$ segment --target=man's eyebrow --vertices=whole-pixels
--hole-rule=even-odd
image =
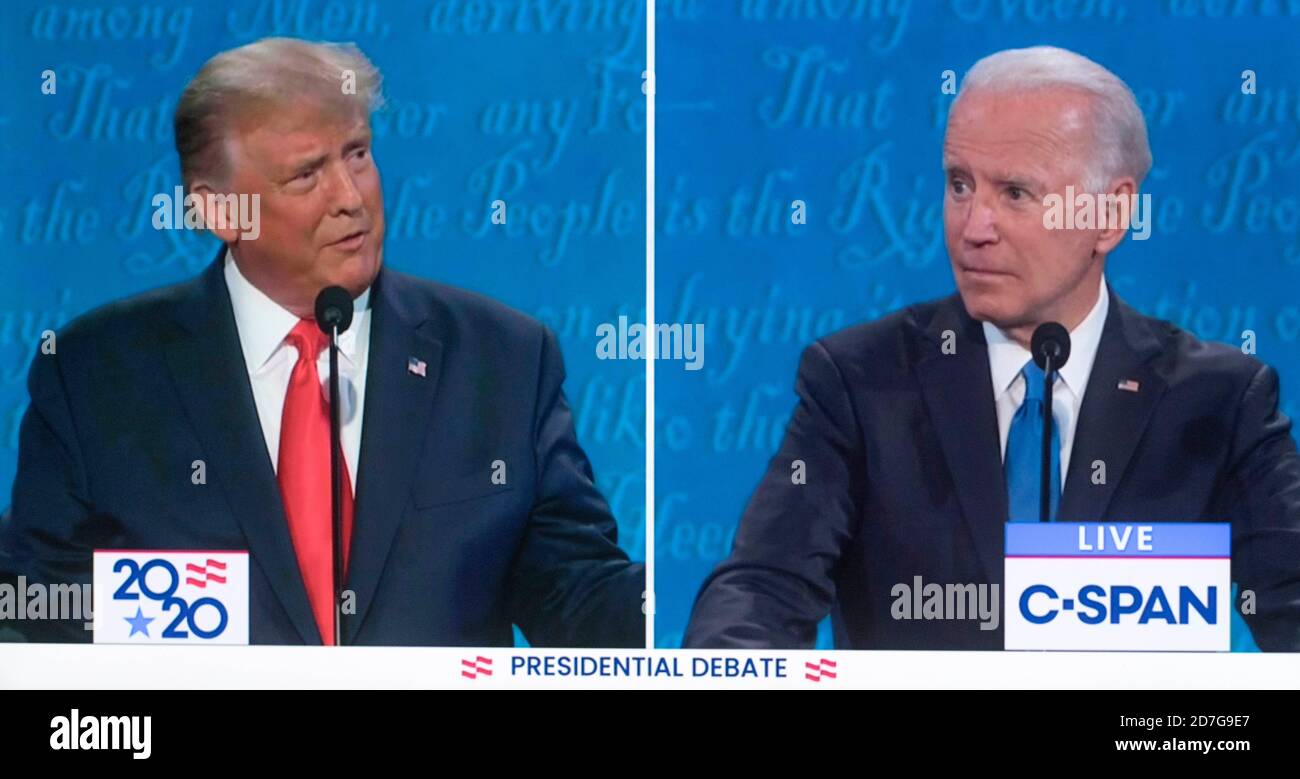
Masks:
[[[1031,175],[1006,171],[1000,171],[992,176],[993,183],[997,185],[1012,185],[1036,191],[1041,191],[1045,189],[1045,185],[1039,180]],[[950,176],[955,173],[969,174],[970,172],[964,164],[951,160],[943,160],[943,170],[946,176]]]
[[[372,141],[371,131],[367,130],[360,132],[353,136],[344,144],[343,149],[346,152],[361,147],[369,146]]]
[[[328,154],[323,153],[302,161],[289,168],[289,176],[295,176],[312,171],[322,166],[328,158]]]
[[[1036,191],[1042,191],[1045,187],[1042,182],[1030,175],[1008,172],[1003,171],[997,174],[994,178],[994,183],[1001,185],[1012,185]]]

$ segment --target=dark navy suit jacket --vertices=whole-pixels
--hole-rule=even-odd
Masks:
[[[684,643],[694,647],[812,647],[818,622],[830,612],[838,648],[919,649],[1002,649],[1003,630],[979,630],[979,620],[894,620],[891,590],[898,583],[977,584],[1003,584],[1004,530],[1008,509],[994,397],[983,330],[954,295],[829,335],[804,350],[797,378],[798,403],[780,448],[742,517],[731,555],[710,574],[697,599]],[[1300,650],[1300,462],[1287,417],[1278,412],[1277,372],[1231,346],[1202,342],[1169,323],[1145,317],[1113,296],[1081,409],[1058,516],[1061,521],[1231,521],[1233,580],[1257,595],[1257,613],[1244,618],[1261,650]],[[792,461],[805,462],[806,484],[792,484]],[[956,353],[945,354],[941,346],[949,329],[956,337]],[[1105,462],[1105,483],[1091,479],[1096,461]],[[1126,379],[1139,382],[1138,392],[1117,389]]]
[[[356,593],[355,614],[343,617],[344,643],[399,645],[511,645],[513,622],[535,646],[644,646],[644,571],[616,546],[616,525],[579,444],[562,390],[564,370],[555,337],[542,324],[487,298],[384,268],[372,284],[372,325],[353,537],[345,587]],[[36,355],[29,375],[30,406],[23,420],[11,515],[0,532],[0,566],[33,582],[89,582],[91,549],[102,548],[249,550],[252,643],[320,644],[298,567],[272,465],[266,450],[219,257],[199,278],[103,307],[76,320],[57,336],[55,355]],[[32,621],[14,624],[30,640],[91,640],[81,625]],[[192,462],[206,462],[206,484],[191,483]],[[492,483],[493,461],[505,463],[505,485]],[[423,378],[408,370],[411,356],[427,363]]]

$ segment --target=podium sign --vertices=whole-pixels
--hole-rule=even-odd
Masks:
[[[1230,524],[1221,523],[1008,523],[1006,529],[1005,590],[1005,649],[1012,650],[1230,651]]]
[[[93,559],[94,643],[152,643],[249,644],[249,588],[247,552],[122,550],[95,550]]]

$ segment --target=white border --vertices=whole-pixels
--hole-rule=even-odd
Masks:
[[[646,288],[645,310],[647,330],[652,345],[658,342],[653,338],[655,318],[655,95],[656,88],[655,67],[655,1],[646,2],[646,72],[648,79],[643,82],[646,86],[646,191],[645,258]],[[646,594],[644,602],[646,631],[645,642],[646,649],[654,649],[655,639],[655,513],[655,363],[656,349],[651,347],[645,356],[646,383],[645,388],[645,487],[644,526]]]

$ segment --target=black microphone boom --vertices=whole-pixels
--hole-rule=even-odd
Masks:
[[[1036,328],[1031,338],[1031,354],[1035,363],[1044,373],[1044,391],[1042,456],[1040,476],[1040,522],[1051,521],[1051,484],[1050,473],[1052,458],[1051,443],[1053,420],[1053,386],[1057,371],[1066,364],[1070,354],[1071,342],[1068,330],[1058,322],[1045,322]]]
[[[334,646],[342,644],[341,628],[342,616],[341,608],[342,586],[344,577],[342,548],[343,544],[342,509],[343,496],[339,397],[338,336],[351,326],[354,310],[353,299],[345,289],[339,286],[329,286],[318,294],[315,304],[316,323],[330,338],[330,364],[329,387],[331,443],[331,492],[333,585],[334,607]]]

